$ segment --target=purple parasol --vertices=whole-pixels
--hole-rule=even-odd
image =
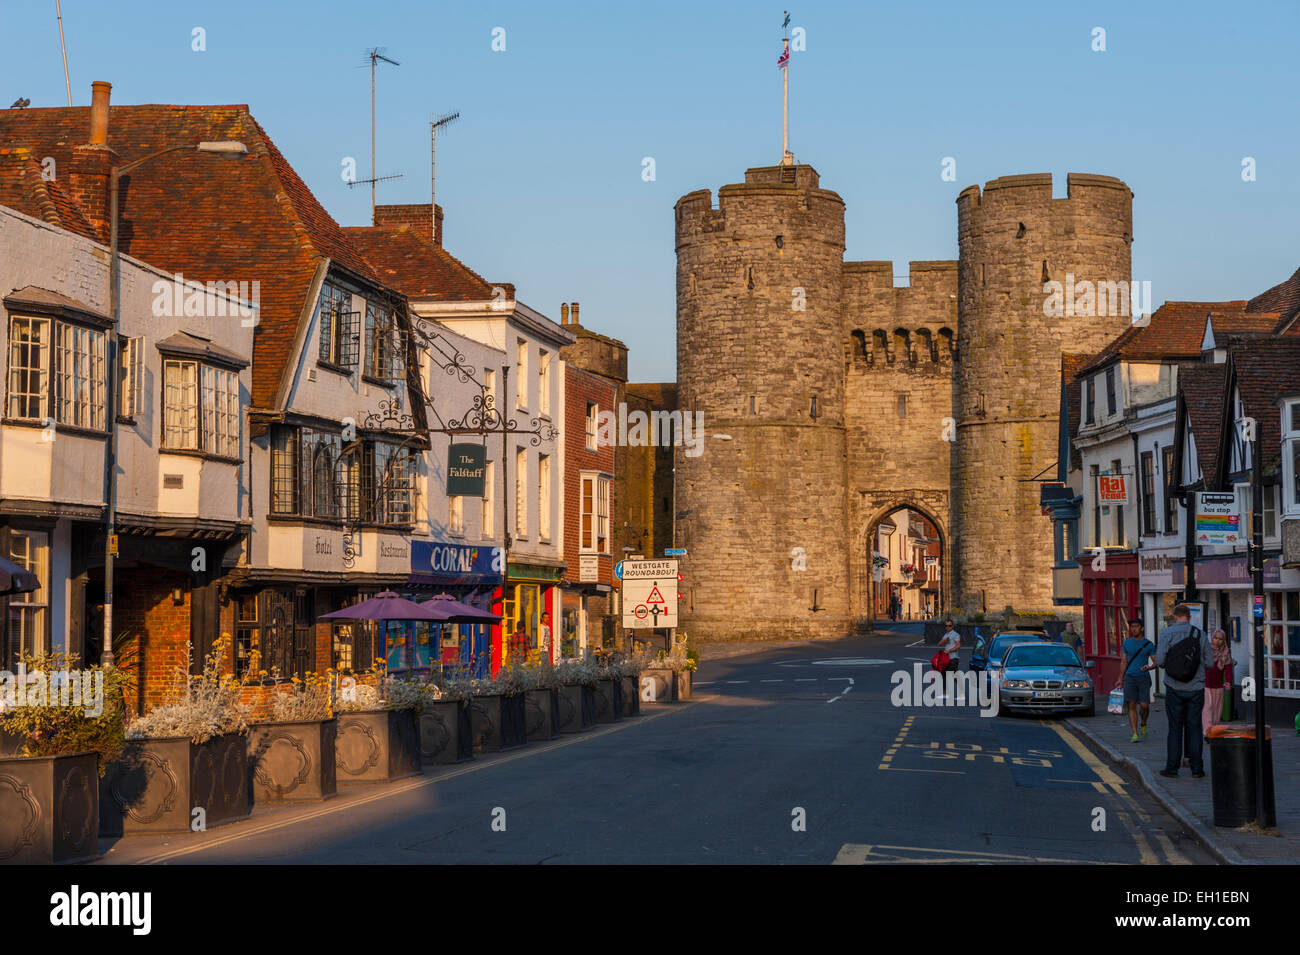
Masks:
[[[476,608],[455,599],[447,594],[439,594],[420,605],[439,615],[436,619],[440,619],[450,623],[498,623],[502,617],[494,613]]]
[[[363,602],[329,613],[321,615],[320,619],[373,620],[424,620],[445,622],[448,618],[429,607],[401,597],[392,591],[385,591]]]
[[[0,595],[27,593],[39,589],[39,579],[36,575],[4,557],[0,557]]]

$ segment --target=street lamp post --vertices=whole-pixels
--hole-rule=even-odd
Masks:
[[[113,601],[114,563],[117,551],[115,514],[116,504],[116,446],[117,388],[116,375],[118,332],[120,317],[119,185],[121,177],[154,158],[176,151],[192,149],[202,152],[231,156],[241,156],[248,152],[245,143],[232,141],[207,141],[196,144],[173,145],[126,164],[113,167],[110,176],[109,204],[110,228],[110,310],[113,321],[107,335],[105,371],[105,422],[107,433],[105,448],[105,519],[104,624],[101,663],[107,668],[114,664],[113,639]]]

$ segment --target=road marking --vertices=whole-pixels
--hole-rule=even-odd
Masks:
[[[784,682],[783,679],[763,679],[758,682],[765,683],[771,683]]]
[[[913,647],[922,645],[925,643],[925,639],[923,637],[922,639],[906,645],[908,647]]]
[[[830,680],[848,680],[848,685],[839,694],[827,700],[826,703],[832,703],[844,696],[854,688],[854,682],[853,678],[847,677],[838,677],[836,678],[830,678]]]
[[[1011,862],[1032,863],[1093,864],[1109,864],[1091,860],[1071,859],[923,847],[852,844],[842,845],[832,865],[909,863],[924,864],[955,863],[976,863],[991,864]],[[911,853],[923,854],[919,856],[907,855]]]
[[[733,684],[747,684],[750,680],[730,680],[725,682],[730,685]]]
[[[692,684],[694,686],[698,686],[713,685],[716,681],[694,681],[693,679]]]
[[[515,760],[540,754],[657,720],[674,712],[680,712],[693,706],[696,702],[687,702],[648,716],[643,716],[634,721],[614,724],[594,732],[589,731],[579,735],[524,749],[488,762],[473,764],[444,774],[417,777],[384,785],[382,791],[343,803],[334,801],[311,811],[289,818],[245,828],[241,822],[232,824],[230,833],[209,841],[180,847],[136,860],[135,864],[157,864],[179,856],[214,848],[231,842],[298,824],[440,783],[479,771],[493,768]],[[99,860],[112,864],[111,851]]]
[[[796,678],[793,682],[815,682],[820,678]]]

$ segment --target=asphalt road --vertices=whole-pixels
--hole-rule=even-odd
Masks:
[[[1056,719],[980,716],[977,708],[894,707],[890,676],[930,657],[916,635],[897,634],[779,648],[704,662],[696,676],[697,699],[688,705],[649,707],[637,718],[387,785],[345,788],[340,798],[306,807],[261,809],[246,821],[195,834],[125,838],[110,846],[101,863],[810,863],[1086,863],[1211,864],[1213,860],[1136,784],[1115,773]]]

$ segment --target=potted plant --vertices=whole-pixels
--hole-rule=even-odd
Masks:
[[[272,700],[270,719],[250,723],[248,754],[254,799],[272,802],[328,799],[337,794],[336,750],[338,722],[334,715],[330,698],[332,672],[324,675],[309,673],[303,678],[295,678],[278,688]]]
[[[636,716],[640,714],[640,675],[644,666],[643,660],[638,655],[633,655],[620,662],[619,696],[621,704],[619,711],[622,717]]]
[[[697,666],[698,652],[693,649],[688,650],[684,644],[678,643],[669,652],[659,651],[651,662],[642,670],[640,679],[641,701],[656,703],[677,702],[691,698],[692,675]]]
[[[338,728],[335,749],[339,784],[388,782],[420,773],[419,714],[428,696],[422,685],[414,680],[399,680],[388,676],[385,662],[378,659],[372,668],[359,676],[338,677],[333,706],[338,715]]]
[[[526,734],[526,693],[528,680],[524,673],[525,667],[517,665],[501,671],[494,682],[496,691],[500,694],[500,704],[501,750],[525,745],[527,741]]]
[[[554,667],[558,685],[558,706],[556,714],[556,729],[561,733],[577,733],[595,724],[596,716],[596,687],[601,677],[601,671],[595,664],[578,660],[568,660]]]
[[[469,686],[462,682],[448,680],[442,683],[430,683],[426,685],[427,701],[420,712],[419,721],[420,748],[422,761],[431,764],[449,764],[471,759],[474,753],[469,700]]]
[[[0,864],[42,864],[84,861],[98,856],[99,816],[99,777],[124,744],[124,703],[130,678],[127,670],[94,668],[78,670],[76,654],[57,653],[22,656],[17,680],[0,679],[0,796]]]
[[[543,661],[539,665],[519,668],[518,679],[524,689],[525,715],[525,737],[528,742],[549,740],[558,734],[556,727],[557,712],[559,707],[559,680],[555,669],[549,661]]]
[[[171,701],[154,709],[126,726],[126,742],[120,754],[110,762],[100,787],[101,835],[126,835],[157,832],[198,831],[247,817],[250,811],[246,712],[239,702],[241,685],[232,675],[221,673],[221,663],[229,651],[231,639],[225,634],[214,645],[199,676],[190,676],[187,645],[187,663],[175,669]]]
[[[604,656],[597,664],[599,673],[595,686],[595,722],[600,723],[613,722],[621,718],[622,700],[622,672],[620,664]]]

